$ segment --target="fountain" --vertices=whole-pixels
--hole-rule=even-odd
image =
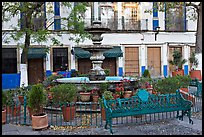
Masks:
[[[89,75],[89,79],[93,81],[96,80],[105,80],[105,73],[103,68],[102,70],[102,65],[103,61],[105,58],[103,54],[104,51],[109,49],[113,48],[112,46],[102,45],[101,44],[102,39],[103,41],[103,37],[101,37],[102,33],[104,33],[108,31],[110,31],[110,29],[103,27],[101,27],[101,21],[97,20],[95,20],[94,22],[93,20],[93,25],[89,28],[86,29],[92,36],[93,45],[84,46],[80,47],[82,48],[89,51],[91,54],[90,60],[92,61],[92,67],[91,71]]]
[[[104,33],[111,30],[109,28],[103,27],[101,25],[101,21],[100,21],[96,19],[92,22],[94,24],[90,27],[86,29],[92,36],[92,39],[93,45],[89,45],[81,46],[81,48],[90,52],[91,54],[90,60],[92,61],[92,68],[88,77],[79,77],[65,78],[61,78],[56,80],[57,83],[74,83],[78,85],[79,88],[82,83],[85,83],[89,85],[90,85],[91,88],[99,88],[100,84],[109,82],[112,88],[112,91],[114,91],[115,87],[115,85],[125,79],[130,80],[131,84],[132,82],[134,86],[134,82],[137,80],[135,78],[129,77],[110,76],[106,76],[106,75],[102,66],[103,61],[105,58],[103,54],[103,52],[114,47],[107,45],[101,45],[101,41],[104,39],[100,36]]]

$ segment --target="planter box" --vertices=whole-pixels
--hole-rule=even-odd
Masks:
[[[200,82],[202,79],[201,75],[201,71],[199,70],[191,70],[193,71],[189,71],[190,77],[193,79],[197,78]]]
[[[174,71],[172,72],[172,76],[174,76],[179,75],[184,76],[184,70],[182,69],[183,70]]]

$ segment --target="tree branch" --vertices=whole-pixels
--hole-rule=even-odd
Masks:
[[[199,9],[199,5],[201,4],[197,5],[194,3],[190,2],[185,4],[187,5],[185,6],[191,6],[195,8],[197,13],[198,13]]]

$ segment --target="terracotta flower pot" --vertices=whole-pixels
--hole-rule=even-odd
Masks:
[[[183,98],[192,102],[194,107],[195,103],[195,96],[185,92],[185,91],[180,90],[181,95],[182,93]]]
[[[75,106],[66,106],[68,107],[62,106],[62,110],[64,121],[69,121],[74,119],[75,117],[75,113],[76,109],[75,111]]]
[[[91,93],[89,92],[80,92],[80,98],[82,102],[86,102],[90,100]]]
[[[132,91],[125,91],[124,94],[124,98],[130,98],[132,95]]]
[[[93,102],[98,102],[98,100],[99,96],[97,95],[93,95],[92,98],[93,98]]]
[[[174,76],[179,75],[184,76],[184,70],[182,69],[183,70],[174,71],[172,72],[172,76]]]
[[[105,108],[101,108],[101,114],[102,120],[106,120],[105,112]]]
[[[201,75],[201,71],[199,70],[191,70],[190,72],[189,70],[190,77],[193,79],[197,78],[200,82],[202,79]]]
[[[21,108],[20,104],[19,106],[15,106],[12,108],[11,106],[7,106],[6,110],[7,108],[7,114],[10,114],[15,117],[16,116],[20,116]]]
[[[3,109],[2,112],[2,124],[5,124],[6,122],[6,109]]]
[[[35,129],[43,129],[48,127],[48,118],[47,114],[43,113],[40,115],[32,115],[32,128]]]
[[[187,92],[188,92],[188,88],[180,88],[180,90]]]
[[[24,96],[19,95],[18,98],[21,104],[24,104]]]

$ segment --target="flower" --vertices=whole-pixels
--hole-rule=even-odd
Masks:
[[[96,89],[92,89],[91,94],[94,95],[98,95],[98,90]]]

